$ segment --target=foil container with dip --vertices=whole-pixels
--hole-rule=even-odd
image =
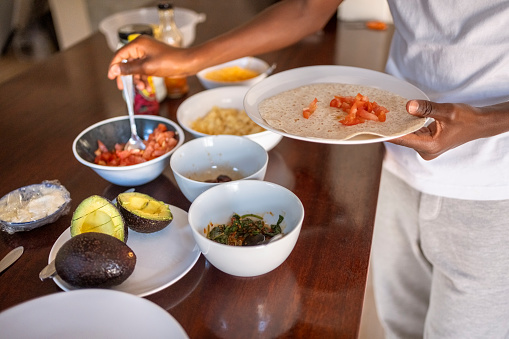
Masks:
[[[68,190],[56,180],[51,181],[44,181],[40,184],[28,185],[12,191],[4,196],[0,200],[0,229],[10,234],[23,231],[29,231],[47,224],[54,222],[69,212],[71,199]]]

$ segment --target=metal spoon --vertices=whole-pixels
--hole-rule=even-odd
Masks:
[[[249,236],[244,239],[243,246],[253,246],[264,245],[270,243],[279,239],[283,236],[282,234],[278,234],[273,237],[268,239],[262,234],[258,234],[250,236]]]
[[[271,75],[275,68],[276,68],[277,65],[278,64],[274,63],[264,72],[262,72],[268,76]]]
[[[57,274],[55,264],[55,259],[53,259],[48,265],[44,267],[42,271],[39,273],[39,277],[41,281],[42,281],[49,278],[53,278]]]
[[[123,84],[123,90],[128,109],[131,131],[131,137],[125,145],[124,150],[131,150],[136,149],[143,150],[145,149],[145,145],[140,137],[138,136],[134,117],[134,92],[133,79],[132,75],[121,76]]]

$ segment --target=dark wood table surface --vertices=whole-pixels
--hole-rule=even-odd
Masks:
[[[228,275],[211,266],[202,255],[190,272],[174,284],[145,298],[167,310],[183,327],[191,338],[272,338],[276,337],[337,338],[356,338],[358,334],[366,282],[383,151],[382,144],[356,145],[329,145],[284,138],[271,152],[266,179],[291,189],[303,202],[306,214],[299,239],[289,258],[279,267],[270,273],[255,278],[241,278]],[[38,274],[47,263],[49,253],[54,242],[69,225],[72,212],[81,201],[91,195],[96,194],[112,199],[126,188],[108,183],[75,159],[71,149],[74,138],[85,128],[103,119],[126,114],[125,104],[113,81],[107,80],[106,71],[112,55],[102,34],[96,33],[84,41],[36,65],[20,75],[0,85],[0,196],[20,187],[48,180],[59,180],[72,194],[71,212],[53,223],[32,231],[12,234],[0,231],[0,258],[21,244],[26,251],[17,262],[0,276],[0,311],[32,299],[54,293],[64,293],[51,280],[40,282]],[[343,64],[376,69],[382,68],[391,31],[381,32],[368,31],[355,24],[337,23],[334,17],[324,31],[311,35],[295,45],[260,57],[270,63],[277,62],[277,72],[302,66]],[[174,4],[207,13],[207,21],[197,26],[197,43],[239,24],[259,10],[252,2],[232,0],[217,2],[206,0],[187,2],[183,0]],[[155,180],[136,189],[185,210],[191,205],[179,190],[169,167]],[[163,101],[160,114],[176,121],[176,109],[183,99]],[[189,77],[190,95],[203,90],[196,77]],[[231,10],[225,18],[224,7],[225,2],[231,4]],[[193,138],[186,134],[186,140]]]

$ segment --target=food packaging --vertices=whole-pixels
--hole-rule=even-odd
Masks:
[[[0,228],[4,231],[10,234],[23,231],[28,231],[56,221],[63,215],[69,213],[71,200],[69,191],[56,180],[51,181],[44,181],[40,184],[36,184],[25,186],[10,192],[0,199]]]

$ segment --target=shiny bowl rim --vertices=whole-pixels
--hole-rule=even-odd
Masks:
[[[202,91],[194,94],[187,98],[181,103],[177,109],[176,116],[178,122],[181,127],[192,135],[201,137],[219,135],[229,135],[227,134],[208,134],[196,131],[197,130],[192,129],[190,125],[184,123],[183,118],[184,112],[182,106],[186,106],[184,104],[188,103],[192,101],[199,100],[201,96],[209,95],[213,92],[239,91],[244,91],[247,93],[250,87],[246,86],[238,85],[240,86],[227,86],[208,89]],[[268,130],[264,130],[266,131],[251,134],[241,135],[243,137],[257,136],[272,135],[276,133]],[[212,107],[211,106],[209,110],[196,117],[203,117],[209,112]]]
[[[265,160],[263,165],[253,173],[250,174],[240,179],[236,180],[232,180],[232,182],[243,180],[246,180],[247,178],[256,174],[268,166],[269,156],[267,150],[262,146],[258,143],[250,139],[243,136],[231,135],[226,134],[214,135],[210,135],[206,134],[201,138],[196,138],[187,142],[182,147],[190,143],[205,142],[201,139],[224,138],[241,138],[248,141],[248,143],[252,143],[256,145],[255,147],[260,147],[263,151],[264,156]],[[194,184],[204,184],[205,187],[210,186],[212,187],[217,185],[219,183],[210,183],[192,179],[184,175],[179,171],[175,170],[173,165],[177,158],[173,157],[170,160],[170,167],[173,173],[189,181]]]
[[[72,146],[73,153],[76,159],[83,164],[93,169],[105,171],[116,171],[120,172],[124,171],[137,169],[149,166],[149,165],[154,164],[168,157],[179,147],[183,144],[185,139],[184,132],[180,126],[170,119],[164,117],[151,115],[137,115],[134,119],[157,120],[166,123],[174,127],[178,136],[179,136],[177,144],[172,150],[154,159],[138,164],[126,166],[108,166],[95,164],[84,159],[77,153],[76,147],[79,140],[84,134],[97,127],[112,122],[122,120],[129,120],[129,116],[120,116],[106,119],[98,122],[88,127],[80,133],[78,135],[74,140]]]
[[[252,246],[233,246],[219,243],[207,238],[204,234],[200,233],[196,228],[191,225],[191,219],[189,216],[189,226],[191,227],[193,235],[199,236],[212,246],[217,246],[220,248],[237,249],[241,251],[252,251],[257,248],[262,247],[272,247],[276,244],[281,244],[280,241],[290,241],[288,236],[296,232],[300,232],[303,225],[305,214],[305,209],[303,204],[299,197],[293,192],[284,186],[274,183],[262,180],[239,180],[220,184],[209,189],[196,198],[191,204],[188,211],[188,215],[191,214],[193,205],[199,198],[204,199],[204,198],[200,196],[212,194],[216,190],[225,189],[224,186],[233,185],[260,185],[276,187],[287,191],[291,196],[295,198],[298,203],[300,216],[298,221],[290,232],[284,234],[282,238],[271,243],[263,244]],[[200,246],[198,241],[196,245]]]
[[[261,77],[263,78],[268,75],[264,72],[268,70],[271,66],[266,61],[260,58],[252,56],[246,56],[216,65],[205,68],[196,73],[196,75],[200,81],[208,82],[212,84],[223,85],[229,85],[227,84],[242,86],[243,83],[250,83]],[[230,65],[236,65],[247,59],[255,60],[260,63],[264,66],[264,70],[260,72],[258,76],[251,78],[243,80],[235,81],[224,81],[212,80],[205,78],[205,73],[222,68],[227,67]]]

